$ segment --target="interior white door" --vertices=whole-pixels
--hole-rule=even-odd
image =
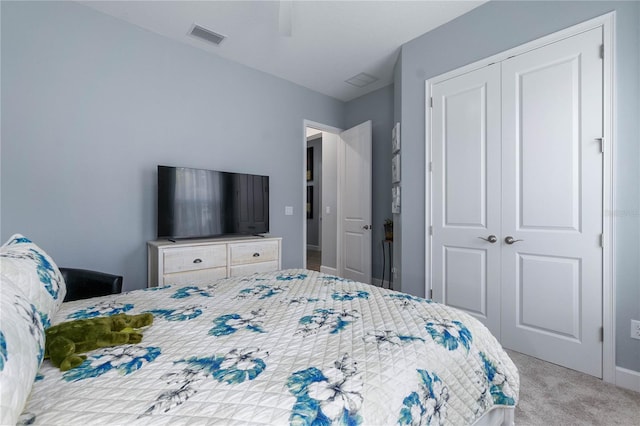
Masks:
[[[341,252],[340,273],[343,277],[366,283],[371,283],[372,201],[372,174],[371,170],[372,150],[372,128],[371,121],[367,121],[341,133],[342,159],[339,173],[341,200]]]
[[[602,344],[601,340],[603,264],[602,252],[603,170],[601,143],[603,128],[603,71],[600,53],[602,30],[598,28],[513,57],[502,62],[432,85],[432,280],[434,299],[462,309],[483,321],[505,347],[596,376],[602,377]],[[487,241],[493,234],[495,243]]]
[[[502,344],[509,348],[600,377],[602,373],[602,344],[600,338],[602,322],[602,250],[600,241],[602,230],[602,156],[599,138],[603,135],[603,80],[600,47],[602,43],[602,30],[598,28],[506,60],[502,64],[503,85],[502,96],[502,205]]]
[[[432,274],[433,299],[465,311],[483,322],[495,336],[500,335],[500,209],[500,63],[473,71],[436,84],[432,88],[433,107],[432,112],[432,186],[433,207]]]

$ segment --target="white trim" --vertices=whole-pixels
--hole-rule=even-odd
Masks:
[[[640,392],[640,372],[635,371],[627,369],[620,367],[616,367],[615,370],[616,377],[615,378],[615,384],[620,387],[634,391]]]
[[[432,191],[428,166],[430,159],[432,146],[431,135],[431,117],[430,98],[433,85],[503,60],[544,46],[598,27],[602,27],[604,51],[603,68],[603,136],[606,142],[603,157],[603,280],[602,320],[603,330],[602,376],[603,381],[617,384],[618,376],[615,364],[615,311],[615,222],[612,216],[615,190],[614,157],[617,124],[615,112],[616,92],[615,65],[615,22],[616,12],[614,11],[575,25],[484,59],[437,76],[425,81],[425,189],[425,229],[428,230],[431,223],[431,201]],[[432,287],[430,266],[431,258],[431,236],[425,231],[425,295]]]
[[[430,79],[425,81],[425,174],[425,186],[426,190],[425,199],[425,298],[429,298],[432,293],[433,288],[431,268],[432,256],[432,233],[430,232],[432,224],[431,195],[432,167],[429,166],[432,159],[432,151],[431,118],[432,106],[431,101],[433,84]]]
[[[318,130],[339,135],[343,130],[335,127],[312,121],[307,119],[303,119],[302,138],[303,142],[301,179],[302,185],[302,204],[299,206],[302,223],[302,252],[303,258],[302,267],[307,268],[306,258],[307,238],[307,221],[305,212],[306,210],[306,157],[307,138],[306,133],[307,126]],[[336,252],[337,262],[340,262],[340,250],[338,246]],[[338,199],[336,215],[340,212],[340,204]],[[340,187],[339,187],[337,196],[339,196]],[[338,235],[338,240],[340,240],[340,235]]]
[[[605,146],[603,156],[603,279],[603,308],[602,312],[603,326],[603,366],[602,371],[603,381],[611,383],[617,383],[616,365],[615,360],[616,313],[615,250],[615,222],[611,213],[613,212],[615,188],[614,159],[617,121],[615,112],[616,98],[615,59],[616,44],[615,40],[616,16],[615,11],[599,17],[603,31],[604,58],[603,63],[603,133]]]

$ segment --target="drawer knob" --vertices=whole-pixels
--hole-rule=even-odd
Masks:
[[[253,257],[259,257],[260,255],[261,254],[257,252],[253,254]]]
[[[198,258],[197,258],[193,260],[193,263],[196,264],[202,263],[202,259]]]

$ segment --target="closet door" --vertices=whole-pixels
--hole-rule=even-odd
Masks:
[[[483,322],[495,336],[500,337],[500,115],[500,64],[494,64],[439,83],[432,87],[433,104],[432,117],[432,194],[433,210],[432,269],[433,299],[465,311]]]
[[[501,342],[506,347],[600,377],[602,373],[602,344],[600,338],[602,319],[602,252],[600,239],[602,231],[602,157],[599,139],[603,132],[602,111],[602,60],[599,53],[602,40],[602,29],[595,29],[503,61],[502,110],[502,304]]]

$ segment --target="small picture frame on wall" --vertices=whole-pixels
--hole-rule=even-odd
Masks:
[[[313,147],[308,147],[307,150],[306,180],[308,181],[312,181],[313,179],[313,166],[314,158]]]
[[[392,158],[391,170],[392,178],[392,183],[396,183],[400,182],[400,154],[399,152],[395,154],[394,154]]]
[[[392,188],[392,213],[395,214],[400,214],[401,197],[400,196],[400,186],[395,184]]]
[[[313,186],[308,184],[307,189],[306,211],[306,215],[307,219],[313,219]]]
[[[394,126],[392,130],[392,153],[397,153],[400,149],[400,124],[399,122],[394,125]]]

